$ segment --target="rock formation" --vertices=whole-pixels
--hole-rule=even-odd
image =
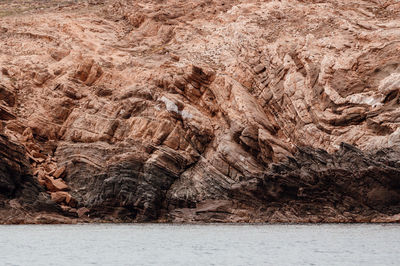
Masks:
[[[170,0],[115,0],[111,1],[52,1],[48,3],[0,3],[0,44],[0,223],[76,222],[341,222],[400,222],[400,3],[394,0],[306,1],[210,0],[192,1]]]

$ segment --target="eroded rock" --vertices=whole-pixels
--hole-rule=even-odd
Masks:
[[[39,13],[25,13],[16,19],[12,16],[1,17],[0,62],[0,129],[3,146],[1,195],[7,199],[0,211],[0,222],[14,222],[10,210],[19,210],[21,216],[29,206],[38,206],[20,222],[62,222],[83,221],[267,222],[346,222],[395,221],[399,212],[398,155],[400,140],[400,81],[399,10],[396,4],[383,5],[372,1],[265,1],[160,1],[116,0],[92,6],[93,10],[86,10],[81,2],[71,3],[72,9],[44,10]],[[22,176],[34,183],[33,190],[24,187]],[[9,168],[16,173],[14,178],[7,172]],[[60,208],[49,210],[56,202]]]

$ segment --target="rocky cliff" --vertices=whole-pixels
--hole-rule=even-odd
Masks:
[[[207,0],[191,1],[169,0],[116,0],[112,1],[28,1],[16,4],[9,1],[1,2],[0,24],[0,221],[6,223],[80,222],[141,222],[148,221],[171,222],[379,222],[400,221],[400,1],[353,0],[349,1],[307,1]]]

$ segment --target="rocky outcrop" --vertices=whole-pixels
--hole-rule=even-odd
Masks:
[[[360,222],[397,221],[399,216],[399,121],[400,57],[399,4],[395,1],[291,1],[159,1],[116,0],[112,1],[79,1],[47,5],[33,13],[0,15],[0,121],[0,132],[19,149],[19,153],[7,153],[3,163],[22,162],[26,170],[18,170],[35,184],[30,196],[16,196],[9,180],[4,182],[2,192],[7,202],[15,198],[52,202],[55,209],[32,207],[32,213],[42,213],[41,219],[30,216],[21,222],[42,221],[48,217],[61,222],[90,221],[247,222]],[[0,221],[11,222],[10,207],[3,207]],[[24,184],[23,179],[13,180],[14,184]],[[32,202],[25,206],[42,206]],[[8,4],[0,4],[6,10]]]
[[[51,201],[49,197],[45,191],[34,178],[32,174],[32,170],[29,162],[25,154],[24,148],[19,145],[12,142],[5,136],[0,134],[0,207],[1,223],[42,223],[65,222],[69,222],[69,219],[63,217],[60,209],[55,203]]]
[[[216,198],[197,204],[198,200],[193,197],[190,201],[192,206],[188,205],[175,208],[168,216],[168,221],[203,222],[225,222],[329,222],[366,222],[387,220],[396,221],[400,210],[400,183],[399,150],[385,149],[369,154],[364,153],[353,146],[342,143],[340,149],[332,155],[325,151],[299,147],[295,157],[289,157],[285,163],[273,164],[269,170],[254,178],[236,183],[232,185],[222,185],[217,182],[210,182],[205,190],[218,189],[226,193],[220,193]],[[183,198],[177,191],[171,191],[169,202],[181,201],[187,203],[188,199]]]

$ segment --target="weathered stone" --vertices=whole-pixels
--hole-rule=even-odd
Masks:
[[[185,1],[115,0],[93,5],[89,11],[81,0],[70,3],[67,11],[61,7],[55,12],[46,8],[39,13],[27,13],[1,17],[0,60],[0,132],[9,138],[2,143],[0,196],[8,199],[0,203],[0,221],[15,221],[54,222],[65,220],[135,222],[139,221],[236,222],[361,222],[395,220],[399,211],[400,81],[399,10],[373,1],[305,1]],[[48,208],[46,189],[65,211]],[[30,207],[44,215],[22,216]],[[32,1],[20,1],[14,5],[29,6]],[[3,2],[0,9],[12,7],[9,2]],[[18,212],[14,220],[8,218]]]
[[[77,211],[78,217],[81,217],[85,215],[91,211],[87,208],[85,207],[81,207],[83,208],[79,208]]]
[[[7,107],[0,105],[0,120],[12,120],[16,118]]]
[[[66,168],[65,167],[64,165],[63,167],[59,168],[53,173],[53,177],[56,179],[58,178],[62,178],[65,173]]]
[[[51,199],[56,202],[59,203],[60,203],[64,202],[68,204],[71,200],[71,198],[72,198],[68,192],[60,191],[56,192],[52,192],[51,195]]]
[[[15,104],[16,100],[16,96],[14,92],[10,89],[8,88],[4,85],[0,83],[0,101],[4,101],[7,105],[13,107]]]
[[[56,214],[60,212],[54,203],[50,202],[48,196],[37,182],[32,175],[31,167],[28,160],[25,156],[25,152],[24,148],[16,143],[12,142],[5,136],[0,134],[0,196],[2,204],[0,204],[0,222],[22,223],[27,222],[33,222],[31,219],[44,212],[50,212]],[[30,212],[29,218],[26,214],[26,211]]]
[[[259,74],[265,71],[266,69],[266,67],[262,64],[257,65],[254,69],[255,73],[258,74]]]
[[[59,179],[52,179],[54,178],[46,175],[45,175],[43,179],[45,185],[48,190],[53,192],[58,191],[68,190],[69,188],[68,186],[63,180]]]

